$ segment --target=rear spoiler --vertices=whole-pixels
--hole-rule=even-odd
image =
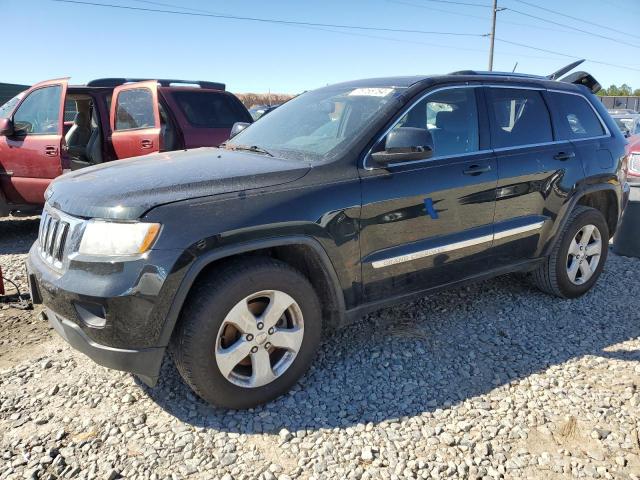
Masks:
[[[585,86],[594,94],[601,90],[601,86],[597,80],[590,74],[584,71],[580,71],[567,75],[562,78],[559,78],[584,62],[586,60],[581,59],[566,66],[547,76],[548,79],[553,80],[558,80],[563,82],[576,84]]]
[[[93,80],[87,83],[87,86],[92,87],[116,87],[128,83],[132,83],[153,80],[157,81],[161,86],[166,87],[176,84],[187,85],[197,85],[201,88],[220,90],[225,90],[227,86],[223,83],[207,81],[194,81],[190,80],[168,79],[138,78],[104,78]]]

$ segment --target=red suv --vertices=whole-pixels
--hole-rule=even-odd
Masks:
[[[250,113],[233,94],[226,92],[224,83],[157,79],[149,80],[117,78],[108,78],[91,81],[87,85],[77,86],[68,85],[68,79],[57,79],[38,83],[0,107],[0,216],[16,211],[38,210],[44,202],[44,192],[52,179],[67,171],[114,160],[144,155],[149,153],[218,145],[228,139],[234,122],[252,122]]]

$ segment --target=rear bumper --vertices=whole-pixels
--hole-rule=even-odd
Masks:
[[[165,347],[150,348],[135,350],[120,349],[98,344],[85,335],[78,325],[59,315],[49,308],[45,308],[45,316],[52,327],[70,346],[91,358],[96,363],[109,368],[129,372],[137,375],[146,384],[152,387],[157,383],[159,372],[165,351]]]

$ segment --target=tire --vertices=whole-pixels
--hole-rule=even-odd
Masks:
[[[577,206],[571,213],[569,219],[559,235],[550,255],[540,267],[533,272],[533,279],[536,286],[544,292],[563,298],[577,298],[591,289],[601,274],[608,254],[609,232],[606,220],[600,211],[591,207]],[[573,242],[575,238],[585,236],[589,226],[595,226],[594,233],[590,234],[592,240],[598,232],[601,245],[597,264],[590,275],[583,276],[581,265],[573,253],[569,259],[570,247],[573,252]],[[585,256],[588,254],[576,251],[582,260],[589,269],[594,256]],[[570,269],[577,265],[578,269],[577,276],[572,281]],[[583,242],[575,242],[579,246]],[[573,264],[575,260],[579,264]],[[588,252],[585,247],[584,252]]]
[[[320,303],[312,286],[306,277],[287,264],[267,257],[255,256],[232,261],[200,280],[190,293],[171,341],[170,349],[176,366],[182,377],[195,393],[210,404],[233,409],[247,409],[269,401],[287,392],[309,368],[321,340],[322,322]],[[282,332],[295,334],[296,341],[300,342],[297,352],[275,347],[277,339],[283,340]],[[275,311],[290,300],[294,302],[271,328],[267,329],[270,318],[265,313],[273,304]],[[252,350],[231,370],[222,371],[237,360],[248,348]],[[272,367],[264,371],[265,357]],[[242,352],[230,359],[228,352]],[[256,330],[262,324],[260,319],[264,319],[263,330]],[[253,308],[256,313],[245,314]],[[236,325],[245,324],[244,330]],[[290,334],[286,340],[294,338]],[[260,384],[268,379],[268,383]]]

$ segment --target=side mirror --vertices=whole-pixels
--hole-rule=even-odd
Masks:
[[[384,150],[370,154],[372,159],[378,166],[384,167],[390,164],[411,161],[429,159],[433,154],[433,142],[431,134],[428,129],[424,128],[408,127],[401,127],[390,132],[387,136]]]
[[[14,128],[12,120],[7,118],[0,118],[0,136],[12,136],[14,133]]]
[[[250,123],[244,122],[235,122],[232,127],[230,134],[230,138],[232,138],[245,129],[250,125]]]

